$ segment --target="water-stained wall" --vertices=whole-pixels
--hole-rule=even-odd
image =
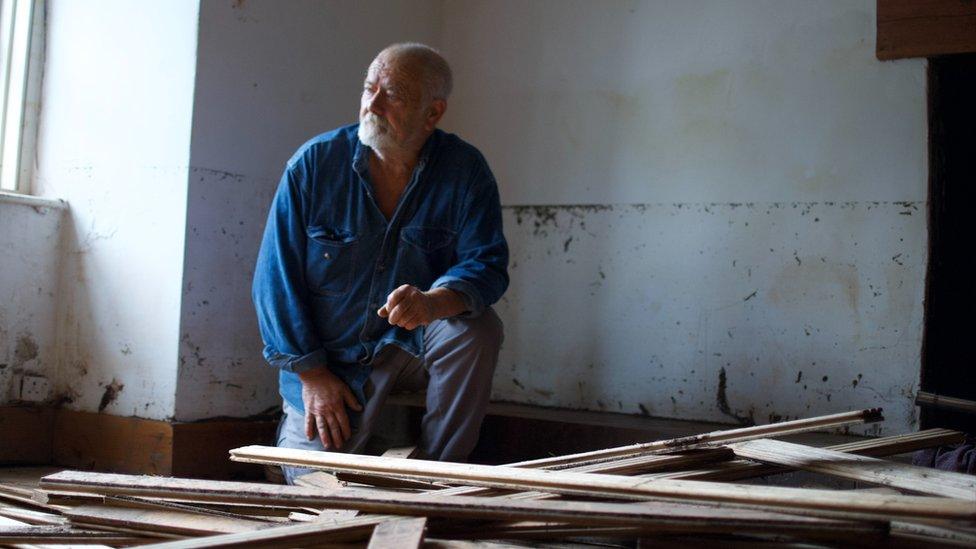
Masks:
[[[448,2],[443,43],[457,69],[457,93],[450,125],[483,149],[497,176],[506,208],[506,230],[513,248],[513,285],[500,307],[508,329],[495,389],[497,399],[683,418],[751,422],[877,406],[887,409],[886,431],[904,431],[915,424],[912,396],[918,381],[926,239],[924,62],[879,62],[874,57],[874,1],[779,1],[727,2]]]
[[[874,2],[867,0],[691,2],[554,0],[383,2],[230,0],[157,4],[158,13],[106,0],[97,11],[66,2],[50,2],[50,33],[37,186],[44,195],[67,198],[72,205],[63,267],[59,390],[79,409],[180,420],[256,414],[278,403],[273,370],[264,365],[248,289],[268,204],[286,160],[307,137],[355,120],[361,75],[375,52],[390,41],[421,40],[441,48],[455,68],[456,89],[443,125],[482,149],[499,181],[512,254],[512,288],[498,306],[508,331],[495,384],[495,398],[536,404],[743,423],[884,405],[890,432],[914,426],[911,398],[918,378],[926,240],[924,62],[874,60]]]
[[[874,58],[874,3],[869,0],[734,2],[471,1],[441,3],[215,2],[202,4],[189,198],[177,413],[179,419],[256,413],[277,402],[273,375],[262,362],[247,289],[266,208],[284,161],[299,143],[316,133],[354,120],[359,81],[369,59],[383,44],[409,38],[440,46],[455,67],[456,89],[443,125],[483,149],[499,181],[512,253],[512,287],[499,307],[508,331],[495,386],[495,398],[548,405],[733,422],[759,421],[883,405],[890,430],[906,430],[915,422],[910,396],[917,383],[925,254],[924,63],[917,61],[882,63]]]
[[[77,410],[160,419],[173,417],[174,404],[192,100],[196,53],[197,3],[189,0],[155,3],[134,3],[127,0],[100,0],[93,2],[47,1],[46,54],[34,189],[38,195],[66,200],[70,206],[64,221],[64,243],[60,266],[57,338],[57,369],[51,389],[61,405]]]
[[[0,404],[15,402],[43,403],[56,401],[57,395],[52,389],[57,368],[57,346],[56,333],[59,286],[60,236],[66,206],[62,202],[0,194],[0,299]]]
[[[671,417],[758,423],[873,406],[885,407],[888,428],[903,429],[914,420],[913,396],[918,377],[917,360],[924,258],[924,206],[917,202],[678,203],[506,207],[506,231],[512,244],[512,286],[498,307],[509,328],[495,384],[496,398],[544,405]]]

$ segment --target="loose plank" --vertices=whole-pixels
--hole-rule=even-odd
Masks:
[[[965,433],[944,429],[930,429],[921,432],[870,439],[832,446],[832,450],[875,456],[893,455],[935,446],[960,442],[965,439]],[[685,467],[693,464],[695,454],[700,452],[702,458],[714,457],[719,462],[730,454],[734,456],[728,448],[715,449],[698,450],[688,454],[666,455],[647,455],[567,468],[566,471],[604,473],[629,474],[639,471],[647,472],[656,468]],[[721,480],[726,481],[750,478],[789,471],[787,468],[772,466],[741,459],[730,462],[721,462],[708,469],[645,474],[644,478],[674,478],[692,480]],[[495,495],[505,492],[496,489],[462,486],[439,491],[444,495]],[[538,496],[537,491],[511,497],[527,497]]]
[[[712,533],[757,532],[834,539],[857,539],[874,538],[885,535],[888,526],[883,522],[826,520],[773,512],[744,509],[732,509],[673,502],[643,502],[638,504],[570,501],[522,501],[491,498],[448,496],[433,494],[401,495],[351,489],[345,489],[318,495],[319,501],[333,506],[387,514],[492,520],[539,520],[582,525],[637,526],[646,531]],[[163,545],[167,547],[221,547],[239,543],[254,544],[270,543],[272,547],[299,543],[293,536],[318,533],[320,542],[336,542],[334,537],[321,537],[323,532],[335,530],[304,529],[297,527],[273,527],[244,535],[235,534]],[[290,487],[272,486],[278,495],[290,493],[297,498],[299,490]],[[221,486],[212,480],[207,491],[216,492]],[[300,526],[311,527],[312,522]],[[352,525],[355,520],[344,524]]]
[[[66,526],[0,526],[0,545],[27,544],[35,544],[108,545],[133,545],[145,543],[145,538],[130,535],[118,534],[103,532],[71,529]]]
[[[959,431],[937,428],[913,433],[876,438],[830,446],[826,449],[841,452],[876,457],[902,454],[936,446],[959,443],[965,440],[965,434]],[[645,478],[667,478],[693,480],[732,481],[788,472],[790,468],[766,464],[742,459],[717,464],[707,469],[689,470],[645,475]]]
[[[416,518],[400,518],[388,520],[377,525],[369,542],[367,549],[417,549],[423,542],[427,519],[423,517]]]
[[[522,490],[535,490],[573,495],[608,497],[657,498],[662,497],[792,508],[801,507],[809,510],[840,511],[854,511],[891,516],[902,515],[976,520],[976,503],[919,496],[888,496],[877,494],[850,495],[838,491],[759,486],[665,479],[638,479],[613,475],[527,469],[510,467],[398,459],[260,446],[249,446],[231,451],[232,459],[245,462],[297,466],[340,471],[374,473],[425,480],[444,480],[473,485]]]
[[[513,463],[511,467],[558,469],[595,463],[599,463],[626,457],[658,453],[670,453],[693,449],[712,447],[734,442],[795,434],[817,430],[824,430],[848,425],[883,421],[882,411],[879,407],[857,411],[854,411],[756,426],[738,428],[645,443]]]
[[[331,524],[323,522],[312,522],[289,526],[279,526],[258,531],[193,538],[162,543],[146,546],[156,549],[185,549],[254,547],[264,549],[288,549],[307,546],[319,546],[325,542],[334,543],[359,540],[369,535],[375,526],[390,517],[363,517],[348,521],[340,525]]]
[[[206,535],[254,531],[269,526],[268,523],[217,516],[206,516],[188,512],[165,509],[149,509],[103,505],[83,505],[65,512],[72,523],[91,527],[108,526],[147,531],[186,535]]]
[[[976,401],[940,395],[923,391],[919,391],[916,396],[916,405],[927,406],[966,412],[972,414],[976,414]]]
[[[962,499],[976,504],[976,476],[950,472],[881,460],[871,457],[853,455],[826,449],[812,447],[775,440],[762,439],[736,443],[729,446],[737,456],[762,462],[814,472],[927,494]]]

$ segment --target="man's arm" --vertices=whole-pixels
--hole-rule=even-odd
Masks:
[[[509,280],[507,269],[509,253],[503,232],[500,202],[496,183],[485,161],[481,158],[470,178],[470,190],[464,201],[457,247],[458,262],[432,284],[431,289],[425,292],[413,286],[407,285],[400,286],[389,295],[386,304],[376,312],[393,324],[409,330],[426,325],[435,320],[460,315],[477,316],[488,306],[497,301],[507,288]]]
[[[311,441],[317,432],[325,448],[340,447],[351,434],[345,405],[357,410],[361,408],[348,386],[326,368],[326,353],[317,336],[309,307],[309,292],[305,281],[306,239],[304,215],[306,196],[303,188],[304,172],[298,159],[285,170],[272,204],[257,261],[252,289],[252,294],[262,338],[265,344],[264,356],[271,365],[298,374],[302,381],[302,398],[305,410],[306,436]]]

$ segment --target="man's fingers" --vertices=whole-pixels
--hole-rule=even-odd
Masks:
[[[306,436],[309,441],[313,440],[315,435],[315,423],[312,414],[306,409],[305,418],[305,430]]]
[[[389,294],[386,304],[380,310],[386,309],[387,314],[392,317],[395,308],[399,305],[410,295],[417,290],[413,286],[407,285],[402,285]]]
[[[338,420],[331,414],[325,416],[329,431],[331,435],[335,450],[341,448],[344,441],[342,430]]]
[[[388,296],[385,304],[385,308],[389,311],[392,311],[395,306],[403,299],[408,290],[409,286],[407,285],[401,285],[401,286],[392,291]]]
[[[400,320],[404,313],[406,308],[406,304],[400,304],[391,309],[388,317],[387,318],[388,323],[394,325],[398,325]]]
[[[389,311],[388,307],[385,303],[377,312],[378,316],[385,318],[389,316]]]
[[[328,449],[332,447],[332,442],[329,433],[329,429],[324,416],[320,415],[316,417],[317,431],[324,449]]]
[[[403,319],[397,324],[407,330],[412,330],[418,326],[420,322],[420,316],[419,312],[415,310],[412,310],[405,314]]]

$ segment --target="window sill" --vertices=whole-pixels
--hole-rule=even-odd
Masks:
[[[31,207],[40,208],[67,209],[69,205],[65,200],[41,197],[5,191],[0,191],[0,204],[17,204]]]

